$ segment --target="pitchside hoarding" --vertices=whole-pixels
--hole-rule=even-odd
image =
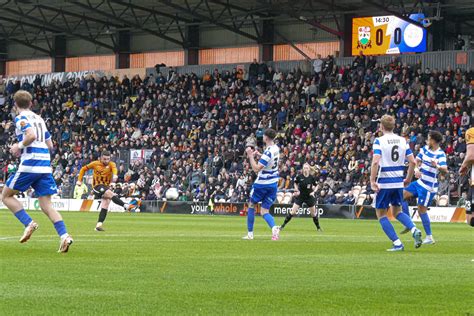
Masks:
[[[215,203],[210,205],[204,202],[167,201],[143,201],[140,208],[141,212],[154,213],[186,214],[201,215],[223,215],[246,216],[248,205],[247,203]],[[317,210],[320,217],[329,218],[362,219],[376,219],[375,209],[371,206],[337,205],[316,205]],[[53,199],[53,207],[60,211],[68,211],[95,212],[100,209],[100,201],[96,200]],[[432,222],[465,222],[465,208],[453,207],[431,207],[428,213]],[[270,213],[276,216],[285,216],[291,211],[292,205],[288,204],[274,204],[270,210]],[[38,199],[30,198],[19,199],[25,210],[40,210]],[[306,208],[300,208],[296,216],[310,217],[310,211]],[[113,212],[124,212],[123,208],[111,202],[109,210]],[[417,212],[413,217],[413,221],[421,221]],[[0,201],[0,210],[6,210],[6,208]],[[410,214],[414,213],[416,207],[410,207]],[[260,214],[260,209],[258,206],[255,213]],[[389,211],[389,218],[394,221],[393,217]],[[126,201],[132,200],[127,197]]]
[[[465,207],[430,207],[428,213],[431,222],[465,222],[466,220]],[[355,218],[360,219],[377,219],[375,208],[372,206],[355,206]],[[409,207],[410,213],[412,215],[415,222],[422,222],[418,212],[416,212],[416,207]],[[391,220],[395,220],[391,212],[389,210],[388,216]]]
[[[206,214],[225,215],[237,215],[246,216],[248,205],[247,203],[215,203],[211,205],[209,203],[201,202],[190,202],[170,201],[168,202],[152,202],[154,203],[143,202],[141,208],[142,212],[185,214],[208,215]],[[352,207],[347,205],[318,205],[317,210],[320,216],[332,218],[353,218]],[[288,204],[274,204],[270,210],[270,213],[276,216],[285,216],[291,211],[292,205]],[[308,217],[310,216],[309,208],[299,208],[297,216]],[[260,215],[260,208],[256,207],[256,213]]]

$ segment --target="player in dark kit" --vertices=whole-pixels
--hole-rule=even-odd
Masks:
[[[299,208],[304,204],[307,206],[313,219],[313,221],[318,231],[322,231],[319,222],[319,215],[316,210],[315,206],[316,200],[313,194],[316,183],[316,179],[311,175],[310,170],[310,166],[307,162],[303,166],[302,173],[297,176],[294,183],[295,187],[294,198],[294,203],[291,211],[286,217],[284,222],[279,229],[283,229],[288,223],[296,214]]]

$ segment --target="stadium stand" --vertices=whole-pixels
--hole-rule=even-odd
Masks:
[[[283,72],[262,63],[245,70],[220,71],[211,67],[203,76],[173,71],[145,77],[96,78],[92,75],[42,87],[38,76],[34,82],[0,82],[0,91],[5,95],[5,105],[0,108],[0,135],[2,144],[12,143],[13,127],[7,123],[12,121],[12,95],[21,88],[34,94],[34,109],[46,119],[56,147],[53,157],[54,175],[63,198],[86,198],[91,187],[74,188],[74,183],[80,168],[103,150],[110,150],[119,165],[119,182],[114,189],[119,195],[138,197],[148,200],[162,199],[169,188],[178,188],[181,200],[245,201],[251,181],[248,164],[243,157],[245,139],[252,134],[261,143],[264,128],[274,127],[279,131],[278,141],[282,148],[281,171],[278,200],[284,203],[291,201],[294,175],[306,160],[312,165],[319,180],[317,194],[318,202],[328,204],[369,204],[373,197],[369,184],[370,149],[376,134],[377,119],[387,112],[397,117],[396,131],[407,137],[413,150],[417,152],[425,142],[427,130],[434,129],[441,131],[445,137],[442,145],[448,156],[449,169],[454,172],[462,162],[466,148],[463,137],[465,131],[473,122],[474,72],[448,68],[444,70],[422,69],[420,64],[408,65],[394,57],[385,65],[379,64],[372,58],[357,56],[351,65],[339,66],[330,58],[325,58],[321,74],[309,73],[298,69]],[[448,178],[440,183],[439,205],[447,205],[450,198],[456,196],[458,181]],[[17,167],[5,144],[0,151],[0,179],[4,179]],[[138,160],[128,164],[122,153],[132,149],[152,149],[149,161]]]

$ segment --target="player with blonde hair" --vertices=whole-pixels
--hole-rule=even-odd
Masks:
[[[393,247],[387,251],[403,251],[404,247],[397,235],[393,226],[387,216],[389,207],[392,206],[392,210],[394,217],[410,230],[415,241],[415,248],[419,248],[422,243],[422,233],[414,224],[409,216],[401,211],[401,204],[403,200],[403,189],[406,184],[410,183],[414,173],[415,161],[413,154],[405,139],[394,133],[395,119],[391,116],[385,115],[381,118],[380,125],[380,129],[384,136],[376,138],[373,145],[373,156],[370,177],[371,186],[376,194],[375,203],[376,213],[383,230],[393,243]],[[404,178],[405,164],[406,159],[409,163],[408,173],[406,179]]]

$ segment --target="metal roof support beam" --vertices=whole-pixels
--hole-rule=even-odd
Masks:
[[[307,18],[301,14],[306,12],[312,9],[303,7],[302,8],[294,7],[288,8],[290,7],[284,7],[278,6],[274,4],[268,4],[272,10],[276,10],[279,14],[286,15],[290,16],[290,17],[310,25],[316,28],[323,30],[340,38],[344,37],[344,33],[339,30],[336,30],[325,25],[313,18]],[[341,7],[337,5],[323,1],[317,1],[317,3],[321,3],[327,6],[332,6],[333,10]],[[264,0],[260,0],[261,3],[264,3]],[[310,5],[312,5],[310,1]]]
[[[304,52],[294,44],[295,43],[289,40],[284,36],[282,34],[275,30],[274,33],[284,40],[284,42],[291,46],[294,49],[300,54],[308,61],[311,61],[311,58]]]
[[[12,19],[16,23],[21,23],[21,24],[36,28],[40,30],[47,30],[54,33],[65,33],[69,35],[77,37],[95,44],[96,45],[112,50],[116,49],[114,47],[108,44],[98,41],[87,36],[82,35],[71,31],[59,28],[33,16],[28,15],[21,12],[10,9],[4,8],[3,10],[9,13],[20,17],[21,19],[20,21]],[[6,20],[6,18],[0,15],[0,19]],[[27,22],[28,20],[36,23]]]
[[[318,28],[336,36],[340,38],[344,37],[344,33],[338,30],[336,30],[325,25],[319,22],[314,19],[305,19],[297,18],[300,20],[316,28]]]
[[[109,0],[109,3],[110,2],[122,5],[130,8],[139,10],[165,17],[187,23],[191,23],[195,22],[193,20],[178,16],[158,11],[151,8],[149,8],[134,4],[129,2],[125,2],[120,0]]]
[[[118,28],[122,28],[123,26],[124,25],[117,24],[110,21],[106,21],[98,19],[88,16],[84,14],[80,14],[72,12],[61,10],[63,9],[58,9],[54,7],[49,6],[40,4],[41,5],[36,5],[36,7],[46,10],[58,13],[62,15],[64,15],[74,17],[85,20],[97,23]]]
[[[70,2],[73,4],[84,9],[94,11],[94,13],[96,13],[108,18],[113,19],[122,23],[129,26],[139,29],[148,33],[179,45],[184,46],[183,42],[151,29],[144,27],[143,26],[139,24],[134,22],[128,21],[122,18],[106,12],[97,9],[79,2],[73,1],[75,2]]]
[[[3,38],[8,42],[15,42],[22,45],[26,46],[38,51],[48,54],[48,56],[51,56],[51,51],[48,50],[44,48],[30,43],[30,42],[22,40],[12,37],[5,37],[7,38]]]
[[[189,9],[188,7],[183,7],[167,0],[158,0],[159,2],[164,4],[174,9],[187,14],[195,16],[198,20],[206,21],[210,23],[240,35],[251,39],[258,42],[259,38],[258,37],[243,31],[239,30],[239,29],[217,21],[211,17],[196,12],[196,10]],[[207,4],[207,0],[204,0],[206,3]]]
[[[408,17],[401,15],[400,13],[390,9],[374,0],[361,0],[364,2],[383,11],[392,15],[411,24],[421,27],[423,29],[425,29],[422,23],[412,20]]]

